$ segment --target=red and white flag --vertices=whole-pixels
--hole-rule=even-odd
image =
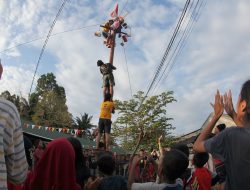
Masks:
[[[117,17],[118,17],[118,3],[117,3],[114,10],[112,11],[110,15],[112,18]]]

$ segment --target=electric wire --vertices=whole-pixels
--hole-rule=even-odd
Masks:
[[[186,14],[186,12],[190,2],[190,0],[187,0],[183,9],[177,25],[172,36],[170,41],[165,52],[160,64],[157,69],[153,79],[149,86],[148,91],[147,89],[146,96],[147,96],[152,88],[155,82],[158,77],[161,70],[167,57],[168,56],[173,44],[174,44],[175,39],[177,34],[178,33],[182,22]]]
[[[132,88],[131,84],[130,75],[127,62],[127,58],[126,53],[124,45],[123,48],[124,55],[126,66],[129,83],[130,89],[131,99],[133,97]]]
[[[31,85],[29,93],[29,98],[32,90],[32,89],[34,81],[38,68],[39,65],[44,52],[46,47],[51,34],[54,27],[58,18],[60,15],[67,1],[68,0],[64,0],[54,20],[47,35],[47,36],[41,51],[37,62],[34,74]]]
[[[201,9],[204,2],[204,0],[198,0],[196,3],[195,7],[192,12],[191,16],[188,22],[187,26],[184,31],[171,57],[168,62],[169,67],[166,66],[160,78],[155,86],[154,92],[156,88],[156,86],[159,86],[159,83],[162,78],[164,75],[164,79],[166,80],[173,68],[176,63],[176,59],[178,58],[186,44],[188,43],[188,39],[193,30],[195,25],[194,24],[198,21],[199,17],[201,14]],[[167,71],[166,75],[165,73],[166,71],[167,69]],[[173,64],[170,64],[171,63]]]
[[[192,11],[193,12],[189,14],[191,14],[187,22],[186,26],[183,31],[181,36],[170,58],[166,64],[166,65],[163,72],[162,72],[160,77],[155,85],[153,90],[151,91],[154,93],[160,82],[167,69],[168,69],[170,65],[171,68],[171,64],[170,64],[173,59],[174,55],[175,57],[176,52],[178,53],[180,48],[179,48],[181,44],[185,42],[185,37],[184,37],[187,32],[188,28],[189,29],[191,21],[194,21],[194,19],[192,19],[195,11],[198,3],[200,1],[198,0],[193,10],[192,9],[193,3],[194,2],[193,0],[190,6],[189,11],[192,10]],[[193,22],[192,23],[193,25]]]

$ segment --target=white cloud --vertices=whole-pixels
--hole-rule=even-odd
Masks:
[[[26,98],[28,97],[29,89],[30,91],[31,80],[33,76],[33,70],[31,70],[27,68],[25,68],[25,66],[17,68],[17,67],[12,66],[8,66],[3,64],[3,69],[4,69],[1,80],[0,81],[0,85],[1,87],[0,92],[7,90],[12,94],[16,93],[17,94]],[[34,84],[35,87],[36,83],[36,81]]]

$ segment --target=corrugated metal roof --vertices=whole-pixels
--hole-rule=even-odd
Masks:
[[[45,130],[45,127],[40,128],[33,128],[29,126],[30,127],[23,127],[23,133],[29,136],[36,137],[43,140],[50,141],[59,138],[66,137],[64,138],[72,137],[72,135],[70,134],[63,133],[56,130],[53,131]],[[74,137],[76,138],[80,141],[83,147],[83,148],[88,149],[97,147],[96,146],[96,142],[94,141],[89,140],[89,139],[84,137],[80,138],[81,137]],[[118,154],[126,154],[126,151],[116,145],[112,145],[111,148],[112,152],[116,152]]]

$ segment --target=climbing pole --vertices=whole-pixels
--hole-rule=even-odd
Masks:
[[[113,86],[115,85],[113,76],[112,71],[116,69],[117,68],[113,66],[114,64],[114,56],[116,44],[119,41],[116,39],[117,35],[120,41],[120,46],[124,46],[126,42],[127,42],[129,37],[131,37],[131,30],[129,26],[125,21],[125,17],[129,14],[127,13],[126,12],[124,16],[118,16],[118,4],[117,4],[114,10],[111,12],[109,20],[107,21],[102,25],[100,25],[100,30],[96,32],[95,31],[95,36],[100,37],[102,36],[104,39],[103,43],[106,47],[110,49],[109,57],[109,61],[108,63],[104,63],[100,60],[98,60],[97,64],[100,68],[100,71],[103,76],[103,95],[107,94],[105,93],[110,93],[112,98],[113,98]]]

